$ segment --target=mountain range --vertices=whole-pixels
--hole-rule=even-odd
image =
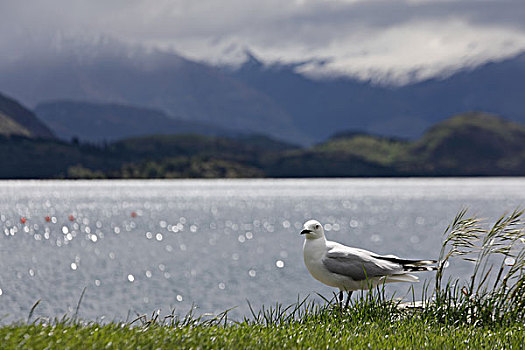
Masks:
[[[318,141],[342,130],[353,130],[412,139],[421,136],[424,131],[434,124],[456,114],[472,111],[482,111],[501,115],[516,121],[525,122],[525,53],[510,59],[498,62],[489,62],[474,69],[462,70],[447,77],[433,79],[401,86],[380,86],[367,82],[343,77],[320,80],[310,79],[296,72],[298,67],[294,65],[264,65],[252,55],[240,69],[231,70],[230,74],[252,87],[268,95],[291,116],[296,125],[306,134]]]
[[[274,102],[265,95],[214,67],[186,59],[174,53],[138,51],[128,51],[117,45],[109,47],[89,47],[79,51],[57,52],[47,57],[29,57],[10,63],[0,64],[0,90],[33,109],[38,104],[60,100],[72,100],[85,102],[117,104],[155,109],[179,120],[208,124],[237,132],[258,132],[281,138],[300,139],[301,135],[293,126],[290,117]]]
[[[153,125],[165,123],[164,131],[177,129],[209,134],[233,133],[262,134],[296,144],[309,145],[322,141],[335,133],[346,130],[413,139],[420,137],[427,128],[453,115],[471,111],[481,111],[502,115],[511,120],[525,122],[525,91],[522,86],[525,79],[525,53],[500,62],[490,62],[472,69],[465,69],[449,76],[398,86],[383,86],[346,77],[313,79],[298,73],[301,64],[264,64],[250,53],[244,65],[236,67],[217,67],[187,59],[175,53],[130,49],[117,43],[103,46],[91,46],[75,51],[57,51],[45,57],[26,57],[15,62],[0,64],[0,91],[14,97],[25,105],[35,109],[38,117],[47,121],[57,135],[67,138],[73,136],[88,140],[99,139],[113,140],[139,134],[157,133],[158,129]],[[86,111],[103,126],[103,133],[86,129]],[[121,128],[112,127],[125,113],[130,115],[128,125],[120,124]],[[113,122],[116,109],[124,113]],[[124,112],[124,108],[135,108],[134,112]]]
[[[263,135],[222,135],[172,134],[135,137],[103,143],[86,143],[75,140],[69,142],[58,139],[31,112],[15,101],[0,95],[0,151],[2,155],[0,178],[160,178],[215,177],[338,177],[361,176],[512,176],[525,175],[525,126],[491,114],[483,113],[468,113],[455,116],[439,123],[428,129],[421,138],[412,141],[351,131],[338,133],[320,143],[307,147],[301,147],[273,139]],[[156,112],[148,111],[155,117],[162,118]],[[121,106],[109,106],[121,112]],[[103,111],[110,107],[102,105]],[[96,104],[87,107],[98,108]]]

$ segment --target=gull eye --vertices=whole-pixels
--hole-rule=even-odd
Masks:
[[[320,225],[316,224],[315,227],[315,229],[319,229],[320,227]]]

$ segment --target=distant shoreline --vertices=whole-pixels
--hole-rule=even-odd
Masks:
[[[7,179],[148,179],[171,178],[299,178],[442,177],[525,176],[525,126],[492,115],[481,113],[466,113],[449,119],[432,127],[421,139],[409,141],[358,133],[341,133],[320,144],[304,148],[259,135],[224,137],[197,135],[160,135],[132,138],[101,145],[84,144],[78,141],[69,143],[55,139],[20,136],[0,137],[0,152],[4,157],[0,173],[0,178]]]

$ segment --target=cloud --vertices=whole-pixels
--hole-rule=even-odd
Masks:
[[[525,50],[525,2],[521,0],[505,1],[455,0],[299,0],[293,1],[271,0],[177,0],[55,0],[27,2],[12,0],[3,0],[0,5],[0,60],[47,50],[60,46],[63,38],[95,38],[107,36],[129,43],[175,50],[189,57],[214,63],[238,62],[244,59],[244,51],[249,48],[265,61],[290,62],[314,58],[327,59],[329,63],[324,65],[312,64],[301,68],[305,73],[313,75],[344,74],[382,81],[402,83],[414,79],[420,79],[463,67],[509,57]]]

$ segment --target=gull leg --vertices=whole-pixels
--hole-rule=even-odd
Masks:
[[[339,298],[339,304],[342,309],[343,298],[344,299],[343,291],[341,290],[339,294],[338,300]]]
[[[354,292],[352,291],[348,291],[347,294],[347,299],[345,305],[345,309],[347,309],[348,308],[352,293]]]

